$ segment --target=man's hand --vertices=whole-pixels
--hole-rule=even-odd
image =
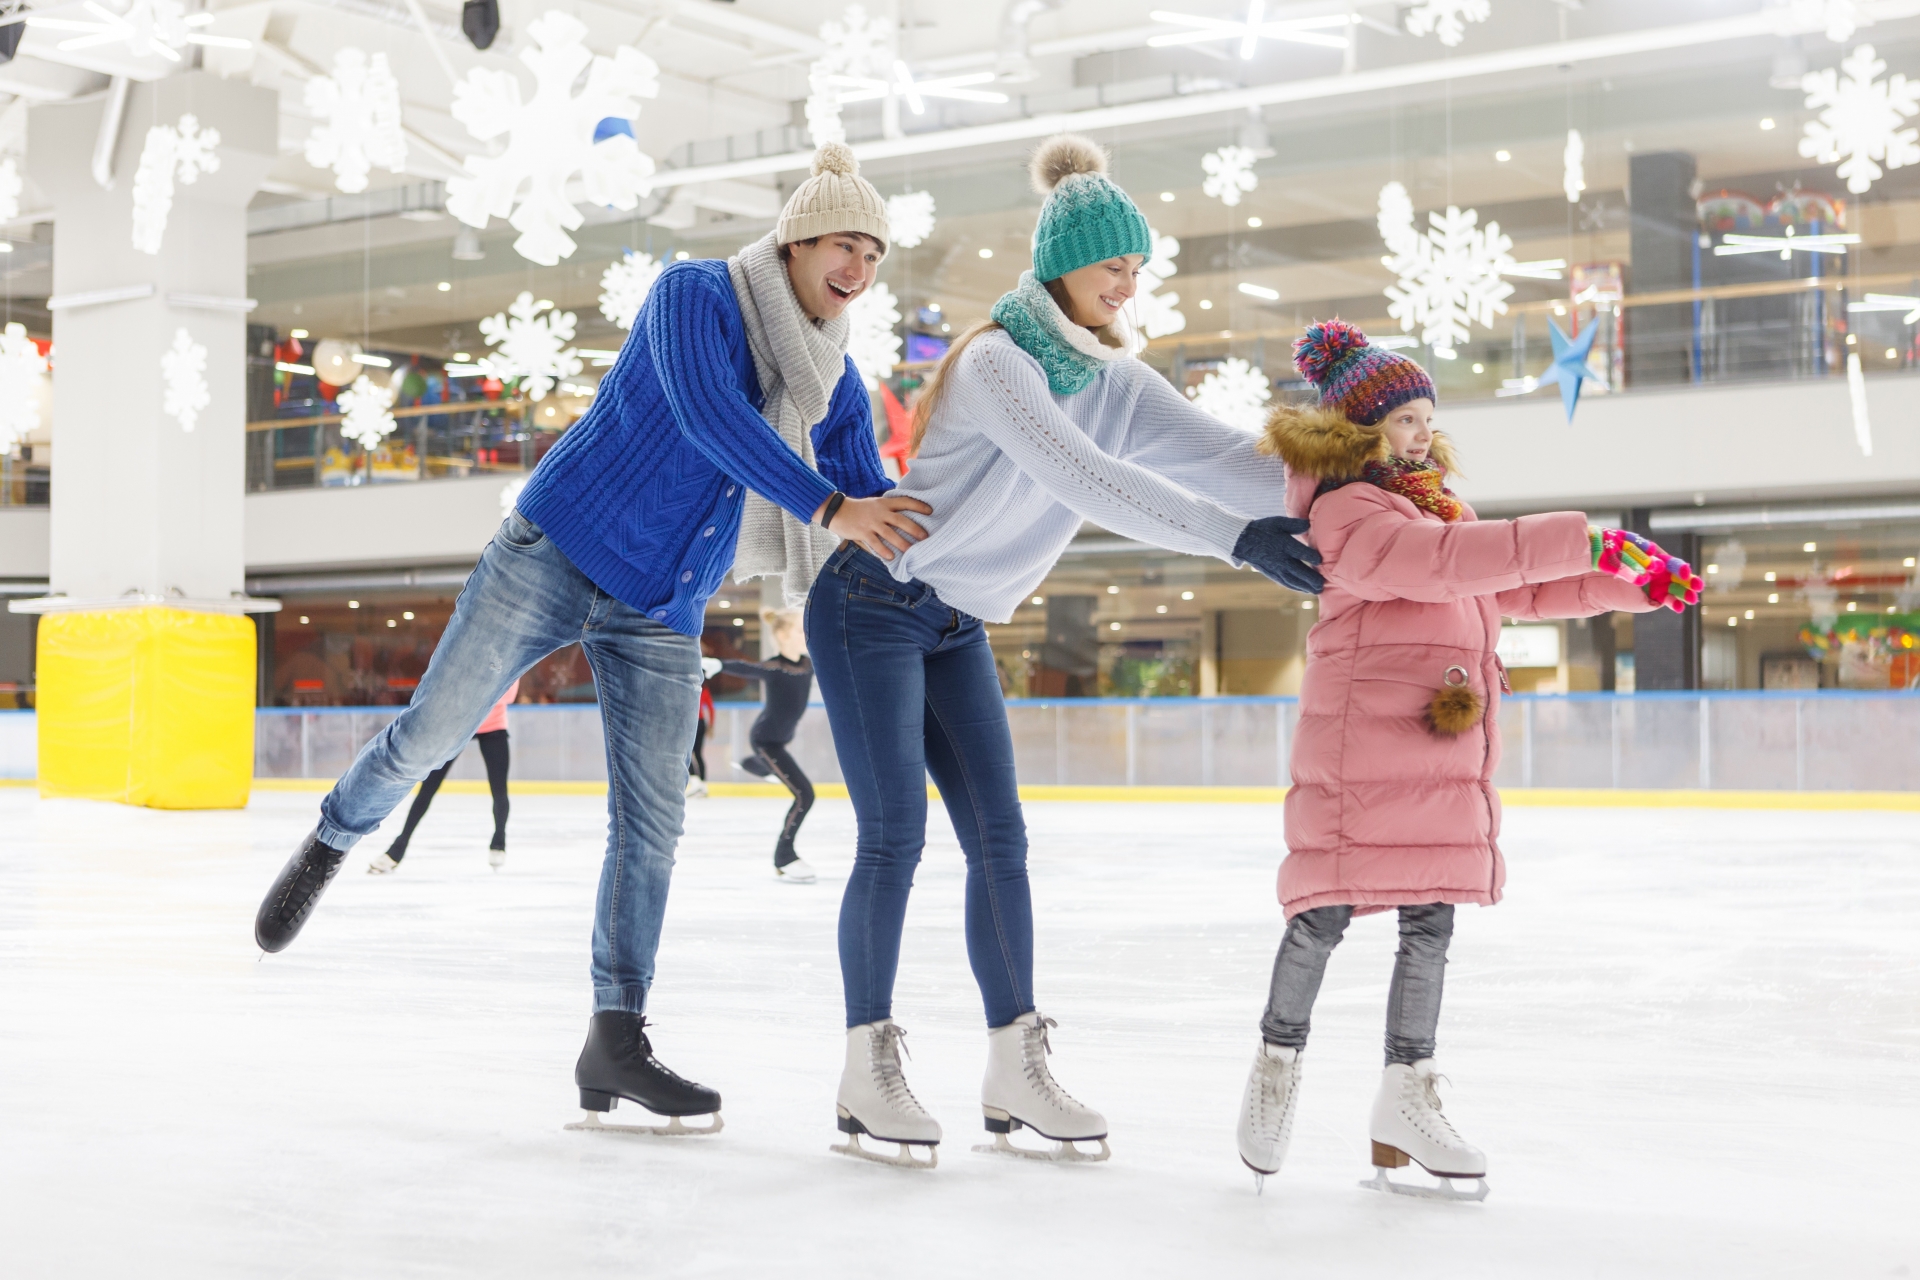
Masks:
[[[852,541],[883,560],[892,561],[895,550],[903,552],[928,535],[924,527],[903,513],[932,514],[932,508],[918,499],[883,495],[875,498],[845,498],[828,527],[829,532]],[[827,507],[825,503],[813,514],[817,523]]]

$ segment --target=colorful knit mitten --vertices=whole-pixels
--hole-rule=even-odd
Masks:
[[[1686,561],[1668,554],[1657,543],[1629,531],[1590,527],[1590,548],[1595,568],[1641,587],[1652,603],[1680,613],[1688,605],[1697,603],[1704,584]]]

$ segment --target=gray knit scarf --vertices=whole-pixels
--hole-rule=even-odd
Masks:
[[[763,415],[783,440],[809,468],[818,469],[810,433],[826,416],[835,387],[844,371],[850,325],[845,316],[831,321],[815,321],[802,310],[772,232],[728,259],[729,276],[740,308],[755,369],[764,400]],[[746,495],[733,576],[737,582],[760,577],[777,578],[785,607],[802,607],[819,570],[839,542],[830,532],[799,520],[751,490]]]

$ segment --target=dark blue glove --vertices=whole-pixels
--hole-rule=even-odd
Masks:
[[[1314,567],[1322,561],[1321,554],[1294,536],[1308,532],[1310,523],[1304,519],[1275,516],[1256,519],[1248,524],[1233,548],[1234,558],[1248,563],[1273,581],[1298,592],[1317,595],[1325,588],[1324,578]]]

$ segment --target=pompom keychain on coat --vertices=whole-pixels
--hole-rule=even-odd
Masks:
[[[1437,690],[1422,718],[1429,730],[1437,735],[1450,737],[1459,735],[1478,724],[1485,712],[1485,703],[1471,687],[1469,674],[1463,666],[1455,665],[1447,668],[1441,688]]]

